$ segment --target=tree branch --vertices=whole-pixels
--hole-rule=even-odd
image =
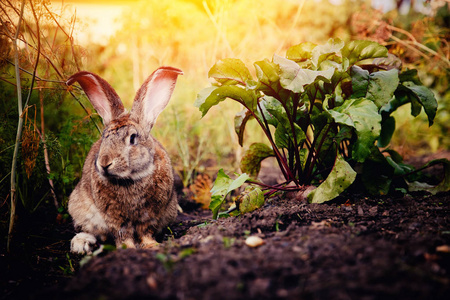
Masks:
[[[22,132],[23,126],[23,108],[22,103],[21,80],[19,66],[19,51],[17,43],[24,12],[25,0],[22,0],[20,13],[13,42],[14,52],[15,65],[16,83],[17,88],[18,110],[19,119],[18,124],[15,145],[12,162],[11,171],[11,190],[10,188],[11,199],[10,220],[8,233],[7,246],[7,252],[10,253],[10,247],[15,218],[17,198],[16,189],[17,184],[16,179],[17,159]]]

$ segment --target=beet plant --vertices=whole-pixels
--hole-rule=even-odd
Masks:
[[[373,194],[385,194],[394,188],[407,189],[409,184],[416,180],[414,169],[403,163],[401,156],[387,147],[395,130],[395,119],[391,114],[399,107],[410,103],[412,116],[417,116],[424,109],[431,127],[437,111],[437,102],[432,92],[421,83],[415,70],[401,70],[401,62],[383,46],[371,41],[353,41],[346,43],[338,39],[330,39],[326,44],[318,45],[307,42],[292,47],[287,50],[286,58],[276,55],[271,59],[254,62],[256,80],[241,60],[229,58],[218,61],[207,74],[217,82],[211,86],[204,89],[199,93],[195,104],[204,116],[214,106],[227,99],[240,103],[244,109],[235,116],[235,129],[242,147],[246,124],[251,120],[256,120],[269,142],[252,144],[241,160],[241,170],[245,175],[233,180],[220,170],[212,192],[211,208],[215,218],[229,190],[243,183],[245,178],[259,186],[238,197],[237,205],[261,198],[262,192],[267,197],[280,190],[301,190],[310,185],[318,186],[307,197],[310,202],[321,203],[335,198],[357,181]],[[275,156],[285,180],[282,184],[268,186],[256,181],[262,159]],[[432,192],[448,189],[448,182],[444,182],[432,188]]]

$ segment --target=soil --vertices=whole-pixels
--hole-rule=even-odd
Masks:
[[[326,204],[309,204],[303,201],[285,198],[274,199],[258,210],[238,217],[226,218],[213,221],[209,212],[183,202],[184,213],[180,213],[176,222],[159,237],[161,244],[157,249],[147,250],[123,249],[111,251],[103,250],[80,267],[82,256],[69,253],[71,239],[74,233],[70,221],[56,223],[57,214],[44,205],[38,212],[18,219],[12,254],[6,255],[2,245],[0,259],[0,298],[5,299],[400,299],[450,299],[450,193],[443,193],[433,196],[423,193],[404,195],[376,197],[348,194]],[[248,246],[245,241],[250,235],[262,238],[262,244],[255,247]]]

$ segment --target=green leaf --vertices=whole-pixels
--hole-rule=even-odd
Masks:
[[[313,190],[308,196],[309,202],[314,203],[322,203],[333,199],[338,196],[346,189],[352,184],[356,177],[356,173],[348,163],[344,159],[340,154],[338,154],[333,168],[328,176],[325,181],[320,184],[317,189]]]
[[[388,71],[380,71],[369,74],[369,72],[357,66],[353,66],[351,69],[352,75],[352,83],[353,93],[352,98],[360,98],[362,97],[371,100],[380,108],[388,103],[392,98],[396,89],[397,89],[399,82],[397,69],[392,69]]]
[[[224,169],[220,169],[217,175],[215,182],[211,191],[212,196],[218,195],[222,196],[226,196],[228,193],[237,188],[241,186],[246,180],[250,178],[246,173],[242,174],[237,178],[233,180],[222,170]]]
[[[418,182],[414,182],[408,183],[409,188],[408,189],[410,192],[415,191],[427,191],[434,195],[440,192],[445,192],[450,191],[450,161],[447,159],[439,159],[428,162],[423,168],[430,167],[439,164],[443,165],[444,169],[444,177],[438,185],[434,186],[429,185]]]
[[[388,70],[394,68],[400,70],[402,67],[402,61],[396,56],[390,53],[388,53],[387,57],[375,58],[373,61],[373,65],[377,66],[378,68]]]
[[[405,87],[409,90],[409,94],[412,104],[416,102],[423,107],[428,118],[429,126],[433,125],[434,120],[437,110],[438,104],[436,99],[432,91],[425,86],[417,85],[412,82],[404,82],[403,85]],[[419,111],[420,114],[420,108]]]
[[[387,71],[382,71],[371,73],[369,76],[369,84],[367,93],[366,98],[373,101],[377,106],[379,108],[389,102],[392,98],[397,87],[399,83],[398,74],[398,69],[392,69]]]
[[[253,177],[257,177],[261,167],[261,161],[268,157],[274,156],[274,151],[270,147],[265,144],[261,143],[253,143],[250,147],[245,153],[241,160],[240,167],[242,172],[246,173]]]
[[[290,144],[292,148],[293,142],[290,142],[289,134],[287,132],[284,126],[280,124],[276,129],[274,134],[275,142],[276,146],[280,149],[282,148],[289,149]]]
[[[291,145],[293,145],[294,139],[294,133],[296,138],[298,144],[299,144],[306,139],[305,133],[297,123],[293,123],[294,128],[291,127],[291,124],[285,111],[283,107],[279,101],[272,97],[264,97],[264,101],[259,102],[265,117],[268,123],[276,127],[275,134],[275,142],[278,148],[289,148],[289,141],[292,141]]]
[[[225,173],[223,169],[220,169],[217,175],[216,179],[212,188],[210,192],[212,196],[216,196],[216,195],[225,197],[224,196],[227,194],[228,188],[233,180]]]
[[[282,114],[286,114],[282,105],[278,100],[273,97],[269,96],[264,96],[260,102],[259,103],[260,108],[261,106],[262,115],[263,113],[265,119],[267,120],[268,124],[272,125],[276,127],[278,126],[278,119]],[[262,116],[258,110],[257,116],[262,120]]]
[[[403,163],[403,157],[396,151],[392,149],[386,149],[381,152],[383,153],[388,153],[391,158],[397,163]]]
[[[361,99],[350,99],[344,102],[344,104],[333,109],[328,109],[327,107],[328,101],[326,100],[323,105],[325,111],[329,113],[335,121],[336,123],[346,125],[355,128],[356,134],[358,138],[352,148],[352,158],[359,162],[363,162],[370,153],[375,141],[379,136],[381,128],[380,121],[381,123],[381,117],[378,113],[378,109],[372,101],[363,98]]]
[[[352,86],[352,97],[355,98],[362,98],[366,96],[367,95],[369,80],[369,75],[370,73],[366,70],[365,70],[358,66],[352,66],[351,70]]]
[[[194,105],[195,107],[199,108],[199,110],[203,112],[200,108],[204,104],[206,100],[218,87],[216,86],[211,86],[201,90],[197,95]],[[212,105],[202,114],[202,118],[204,116],[211,106],[214,106]]]
[[[274,97],[278,97],[281,88],[280,81],[279,83],[280,78],[277,71],[278,67],[275,63],[269,61],[266,59],[262,61],[255,62],[254,65],[256,72],[257,77],[259,81],[258,89],[266,95]]]
[[[404,86],[400,84],[394,94],[396,96],[392,99],[385,105],[380,109],[380,113],[384,116],[389,115],[393,112],[395,111],[401,106],[411,102],[408,89]],[[420,111],[416,114],[420,113]]]
[[[399,78],[401,83],[410,81],[417,85],[422,85],[422,83],[418,76],[418,71],[415,69],[411,69],[402,72],[399,74]]]
[[[387,56],[388,52],[387,48],[375,42],[366,40],[358,40],[354,41],[351,41],[345,45],[341,51],[343,57],[345,57],[349,60],[350,66],[357,62],[363,60],[372,58],[385,57]]]
[[[386,160],[386,159],[380,151],[379,148],[374,146],[370,157],[366,159],[363,165],[361,178],[365,188],[370,194],[377,195],[385,195],[389,192],[391,185],[394,171],[392,167]]]
[[[279,148],[283,148],[288,149],[293,147],[294,143],[294,134],[295,134],[297,142],[297,144],[299,144],[305,140],[306,136],[302,129],[301,130],[300,126],[295,123],[294,124],[294,129],[295,133],[292,132],[292,128],[290,127],[289,122],[284,122],[277,126],[274,136],[275,134],[275,142],[277,147]]]
[[[335,135],[334,139],[337,144],[339,144],[343,141],[346,140],[350,140],[353,132],[352,127],[348,126],[340,126],[340,128],[339,132]]]
[[[245,174],[242,174],[237,178],[231,182],[230,186],[228,187],[227,194],[235,189],[236,189],[243,185],[250,177],[249,175],[244,173]]]
[[[228,98],[234,99],[245,106],[252,111],[256,110],[257,103],[257,99],[256,94],[254,90],[247,90],[238,86],[230,85],[225,85],[218,87],[211,87],[203,89],[198,95],[194,105],[199,108],[202,113],[202,117],[205,116],[211,107],[216,105]]]
[[[261,190],[260,188],[253,186],[248,186],[241,195],[237,197],[235,201],[237,206],[239,210],[242,214],[244,213],[251,212],[263,206],[265,202],[264,194]]]
[[[217,219],[220,208],[225,200],[226,196],[233,190],[238,188],[244,184],[246,180],[250,178],[248,174],[242,174],[237,178],[233,180],[221,169],[220,169],[217,175],[217,177],[211,190],[212,197],[209,208],[213,211],[213,219]]]
[[[273,60],[280,68],[280,81],[282,87],[296,93],[300,93],[304,91],[304,86],[312,83],[319,79],[324,81],[329,82],[333,75],[336,68],[330,68],[326,70],[322,71],[317,71],[306,69],[302,69],[298,64],[291,60],[275,55],[274,56]]]
[[[287,50],[286,55],[287,58],[296,62],[301,62],[311,58],[312,56],[312,50],[318,45],[310,42],[305,42],[291,47]]]
[[[214,195],[216,196],[212,196],[211,201],[209,207],[213,214],[212,218],[215,219],[217,219],[220,208],[222,205],[224,201],[224,197],[223,197],[219,195]]]
[[[400,84],[395,92],[395,98],[393,99],[380,110],[380,112],[390,114],[398,108],[403,105],[409,103],[411,104],[411,116],[417,117],[420,113],[422,109],[422,105],[421,105],[413,91],[412,91],[407,87],[403,84]]]
[[[403,159],[399,153],[391,149],[386,149],[382,153],[378,147],[373,147],[371,155],[363,164],[361,180],[369,193],[376,195],[385,195],[389,193],[392,184],[401,182],[404,183],[403,177],[414,171],[413,167],[404,163],[403,164]]]
[[[220,83],[224,85],[228,85],[239,84],[246,85],[246,81],[251,80],[252,78],[249,70],[241,60],[232,58],[226,58],[218,61],[210,70],[207,77],[213,78]]]
[[[395,121],[395,117],[390,116],[381,122],[381,128],[380,135],[377,142],[378,147],[382,147],[383,148],[389,145],[390,142],[396,127]]]
[[[334,56],[342,57],[341,54],[341,49],[344,47],[345,43],[341,40],[337,38],[338,39],[332,39],[332,38],[328,40],[326,44],[320,45],[319,45],[313,49],[312,54],[312,58],[311,58],[313,65],[317,68],[319,68],[319,66],[322,62],[331,58]]]
[[[241,147],[243,145],[244,134],[245,130],[246,124],[249,120],[253,118],[252,114],[246,109],[244,109],[244,110],[236,114],[234,120],[235,131],[238,136],[238,141]]]
[[[316,106],[314,106],[313,111],[311,115],[311,122],[313,125],[315,129],[314,134],[315,138],[317,138],[317,134],[318,132],[322,132],[324,130],[325,126],[328,126],[330,122],[334,121],[333,120],[329,112],[327,112],[327,108],[326,110],[327,105],[324,106],[325,110],[320,109]]]
[[[387,155],[386,160],[393,169],[394,173],[394,176],[403,176],[415,170],[414,169],[413,167],[408,165],[394,160],[392,157],[388,156]]]
[[[267,59],[264,60],[255,62],[254,64],[256,72],[257,77],[260,82],[270,85],[271,83],[276,82],[279,80],[279,76],[277,72],[277,65],[272,62],[271,62]]]

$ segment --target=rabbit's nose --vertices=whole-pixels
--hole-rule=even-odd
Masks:
[[[104,176],[108,176],[111,175],[111,169],[113,169],[109,167],[111,167],[113,163],[111,162],[112,163],[102,164],[103,163],[98,164],[100,168],[98,169],[100,169],[100,173],[104,175]]]
[[[109,159],[110,158],[106,155],[99,158],[98,165],[102,168],[105,173],[107,173],[108,168],[110,168],[113,163],[113,161]]]
[[[101,165],[101,166],[105,172],[106,174],[108,169],[112,164],[113,163],[110,163],[106,165]]]

